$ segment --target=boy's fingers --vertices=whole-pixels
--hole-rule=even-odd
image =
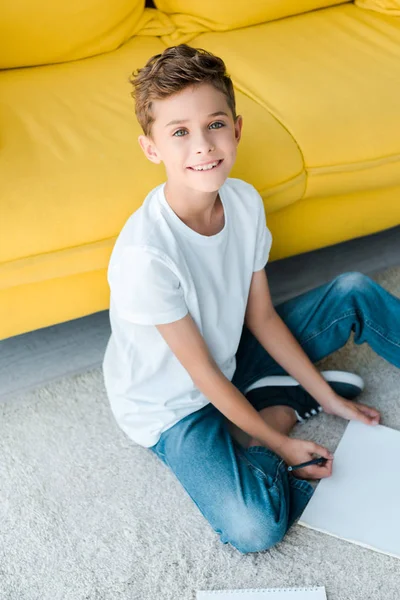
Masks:
[[[376,413],[370,414],[369,410],[368,412],[358,407],[358,409],[356,413],[356,419],[368,425],[372,425],[376,424],[380,421],[379,420],[375,414]]]
[[[320,479],[325,478],[331,476],[332,472],[332,468],[333,462],[332,460],[328,460],[324,466],[313,465],[313,466],[307,468],[307,476],[313,479]]]
[[[380,420],[380,412],[375,409],[371,407],[368,407],[364,405],[362,405],[358,408],[365,414],[371,417],[375,420],[376,419]]]
[[[317,465],[313,465],[310,467],[306,467],[305,469],[301,469],[300,476],[305,479],[323,479],[332,475],[332,461],[328,459],[328,461],[322,468]]]
[[[316,454],[317,454],[327,459],[331,459],[333,458],[333,454],[326,448],[317,444],[314,444],[313,449],[312,451]]]
[[[366,423],[364,424],[370,425],[370,424],[375,421],[370,417],[366,415],[361,411],[358,411],[356,414],[356,418],[361,422]]]

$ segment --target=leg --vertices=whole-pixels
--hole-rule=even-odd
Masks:
[[[277,406],[267,407],[259,411],[261,417],[272,427],[283,434],[288,435],[297,422],[297,416],[295,411],[291,407],[282,405],[275,405]],[[259,440],[253,438],[233,423],[227,419],[227,426],[234,439],[245,448],[262,445]]]
[[[279,406],[268,407],[261,410],[260,414],[266,423],[284,435],[288,435],[293,428],[297,421],[297,417],[295,411],[291,408],[287,406]],[[249,447],[262,445],[258,439],[251,438],[247,446]]]
[[[349,338],[351,331],[354,331],[354,340],[356,344],[368,343],[376,353],[400,368],[400,299],[392,295],[370,278],[359,273],[350,272],[337,277],[330,282],[282,304],[276,307],[276,310],[309,357],[314,363],[342,347]],[[237,366],[232,382],[242,391],[263,376],[285,374],[284,370],[267,353],[245,326],[236,356]]]
[[[242,553],[266,550],[282,540],[287,530],[304,509],[314,491],[310,484],[288,474],[283,461],[267,448],[256,447],[245,449],[235,442],[229,432],[224,416],[210,403],[202,409],[191,414],[163,433],[159,441],[151,450],[171,469],[200,511],[219,535],[222,542],[231,544]]]

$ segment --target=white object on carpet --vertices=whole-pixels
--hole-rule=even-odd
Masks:
[[[397,476],[400,451],[400,432],[381,425],[370,426],[353,421],[348,424],[334,456],[334,467],[331,478],[321,480],[298,523],[299,524],[383,553],[400,558],[400,517],[399,513],[400,481]]]
[[[307,588],[273,588],[262,590],[232,590],[210,591],[198,591],[196,600],[326,600],[325,587],[309,587]]]

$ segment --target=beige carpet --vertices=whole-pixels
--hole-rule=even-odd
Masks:
[[[133,444],[116,426],[108,405],[100,368],[82,374],[63,378],[40,389],[19,394],[0,407],[0,600],[194,600],[196,589],[252,588],[326,585],[328,600],[396,600],[400,598],[400,561],[396,559],[296,525],[289,532],[282,543],[271,550],[256,554],[243,555],[228,545],[223,545],[169,470],[149,451]],[[350,339],[346,347],[320,363],[318,367],[354,370],[365,378],[366,388],[361,401],[381,409],[383,424],[400,430],[400,372],[364,346],[355,346]],[[334,450],[348,422],[323,414],[305,425],[295,427],[294,436],[312,439]],[[400,297],[400,269],[392,269],[375,277],[389,291]]]

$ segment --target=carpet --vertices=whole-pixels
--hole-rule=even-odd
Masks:
[[[18,394],[0,406],[0,596],[2,600],[195,600],[196,589],[233,589],[326,585],[328,600],[394,600],[400,598],[400,560],[378,553],[297,525],[293,526],[281,543],[266,552],[243,555],[228,544],[223,544],[167,467],[148,450],[134,445],[117,426],[110,411],[100,367],[84,373],[62,378],[38,389]],[[364,378],[367,387],[359,400],[380,409],[383,424],[400,430],[400,375],[397,369],[376,355],[367,345],[355,346],[351,338],[346,346],[318,364],[318,368],[353,370]],[[296,426],[292,435],[304,439],[313,439],[334,451],[348,422],[324,413],[302,425]],[[400,268],[394,268],[373,277],[395,295],[400,296]]]

